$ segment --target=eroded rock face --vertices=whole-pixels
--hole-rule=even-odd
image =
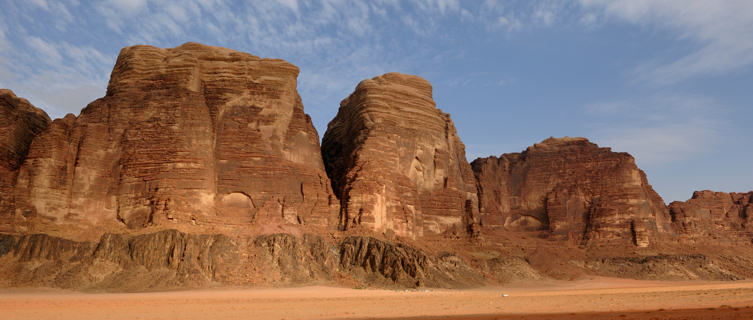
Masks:
[[[290,234],[279,233],[258,236],[253,242],[252,251],[256,253],[253,266],[258,270],[263,270],[259,273],[268,283],[283,284],[296,284],[332,280],[338,269],[337,244],[325,241],[320,235],[305,234],[301,237],[296,237]]]
[[[327,171],[333,181],[333,187],[341,202],[341,229],[348,229],[359,226],[378,232],[393,232],[398,236],[415,237],[452,231],[463,233],[474,228],[478,210],[475,183],[471,169],[465,157],[464,147],[449,116],[437,109],[432,97],[432,87],[427,81],[416,76],[390,73],[360,82],[351,96],[342,101],[337,115],[329,124],[322,143],[322,152]]]
[[[518,231],[548,230],[552,236],[580,243],[592,241],[599,242],[631,242],[639,246],[647,246],[659,237],[659,233],[671,232],[669,215],[663,201],[648,183],[645,174],[636,166],[633,158],[629,154],[612,152],[609,148],[601,148],[583,138],[551,138],[533,146],[521,153],[504,154],[499,156],[473,160],[472,166],[479,183],[481,218],[484,227]]]
[[[0,231],[9,231],[14,209],[14,187],[18,171],[28,152],[32,139],[46,128],[50,124],[50,119],[46,113],[30,104],[27,100],[16,96],[11,90],[0,89]]]
[[[728,193],[705,190],[694,192],[692,198],[684,202],[676,201],[671,203],[669,208],[673,223],[678,233],[685,238],[702,241],[737,242],[748,244],[753,240],[753,192],[743,193]]]
[[[165,288],[206,286],[214,282],[232,284],[239,283],[240,256],[237,244],[225,235],[206,235],[186,234],[171,229],[158,232],[133,236],[117,234],[104,234],[98,242],[79,242],[42,234],[15,236],[0,234],[0,272],[3,276],[0,286],[40,286],[85,289],[107,289],[121,291],[142,290],[150,288]]]
[[[413,287],[424,286],[451,288],[477,286],[484,282],[484,278],[459,257],[451,254],[432,255],[408,245],[383,241],[368,237],[349,237],[340,242],[328,241],[317,235],[266,234],[252,239],[233,239],[223,234],[189,234],[174,230],[164,230],[157,232],[134,235],[105,233],[98,241],[75,241],[43,234],[36,234],[16,236],[0,233],[0,287],[39,286],[79,289],[100,289],[123,291],[185,287],[204,287],[214,285],[291,285],[351,282],[359,286]]]
[[[333,195],[321,160],[317,133],[303,109],[296,87],[298,68],[282,60],[266,59],[228,49],[189,43],[171,49],[162,49],[149,46],[135,46],[122,49],[112,73],[106,96],[89,104],[77,118],[71,115],[55,121],[33,141],[26,161],[18,174],[16,222],[17,228],[42,231],[62,229],[61,225],[70,225],[100,232],[150,226],[190,224],[224,226],[244,226],[258,221],[323,226],[337,225],[338,204]]]
[[[369,283],[375,283],[389,286],[395,284],[405,287],[419,287],[423,286],[438,287],[466,287],[475,286],[485,282],[483,276],[469,266],[463,259],[456,255],[448,253],[444,253],[434,256],[411,246],[400,243],[393,243],[372,238],[372,237],[358,237],[345,238],[340,245],[340,267],[344,270]]]

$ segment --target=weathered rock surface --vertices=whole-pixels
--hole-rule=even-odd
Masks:
[[[671,231],[669,214],[663,201],[648,183],[645,175],[635,164],[634,160],[629,154],[612,152],[609,148],[601,148],[583,138],[551,138],[533,146],[521,153],[504,154],[498,158],[494,156],[473,161],[472,166],[479,184],[481,219],[484,228],[500,228],[510,231],[525,231],[546,230],[555,238],[567,239],[575,243],[598,242],[631,242],[639,246],[646,246]]]
[[[475,230],[478,209],[475,183],[471,169],[465,157],[464,147],[449,116],[437,109],[432,97],[432,87],[427,81],[416,76],[391,73],[362,81],[351,95],[342,101],[337,115],[329,124],[322,143],[322,152],[327,171],[333,182],[333,188],[341,201],[341,216],[340,227],[347,230],[359,226],[377,232],[386,232],[412,238],[448,232],[463,233]]]
[[[749,261],[740,262],[738,257],[711,257],[701,254],[659,254],[661,255],[643,256],[617,257],[603,258],[585,262],[585,266],[596,271],[602,276],[655,280],[714,280],[718,281],[741,280],[750,275],[753,270]],[[735,272],[740,266],[748,267],[742,272]]]
[[[33,106],[25,99],[17,97],[12,91],[5,89],[0,89],[0,231],[9,231],[14,207],[14,188],[18,170],[26,156],[33,138],[45,129],[50,124],[50,119],[44,111]]]
[[[73,229],[85,233],[120,232],[123,228],[137,229],[149,226],[203,225],[225,227],[249,226],[257,222],[332,227],[336,226],[339,209],[321,160],[318,137],[309,117],[304,112],[296,87],[298,68],[282,60],[266,59],[227,49],[188,43],[172,49],[162,49],[149,46],[135,46],[122,49],[112,73],[106,96],[89,104],[77,118],[72,115],[56,120],[32,142],[28,155],[17,176],[15,229],[30,232],[60,232]]]
[[[332,242],[327,242],[320,236],[305,233],[302,237],[296,237],[290,234],[278,233],[259,236],[254,240],[250,251],[255,252],[254,269],[258,270],[262,282],[286,285],[305,283],[324,283],[336,278],[339,262],[337,244]]]
[[[104,234],[98,242],[79,242],[42,234],[15,236],[0,233],[0,287],[27,286],[42,286],[81,289],[97,289],[121,291],[131,291],[180,287],[201,287],[221,285],[286,285],[342,283],[342,278],[359,286],[396,286],[407,287],[426,286],[455,288],[481,285],[485,279],[458,257],[450,254],[430,255],[416,248],[366,237],[350,237],[340,242],[324,240],[321,236],[308,234],[298,237],[288,234],[272,234],[258,236],[247,243],[219,234],[188,234],[173,230],[164,230],[154,233],[136,235]]]
[[[464,260],[456,255],[446,252],[433,256],[415,248],[404,244],[387,242],[370,237],[348,237],[340,244],[340,267],[368,283],[375,283],[383,285],[397,285],[405,287],[417,286],[444,287],[454,288],[476,286],[484,283],[485,279],[475,270],[468,266]]]
[[[684,202],[676,201],[671,203],[669,208],[673,223],[677,231],[683,238],[705,242],[707,241],[749,244],[753,241],[753,191],[746,193],[728,193],[705,190],[694,192],[692,198]]]
[[[731,280],[753,277],[753,251],[748,249],[753,237],[753,194],[698,192],[688,201],[664,205],[630,155],[601,148],[583,138],[548,139],[522,152],[476,160],[470,165],[450,117],[435,107],[430,84],[419,77],[392,73],[362,81],[342,103],[321,144],[296,90],[297,67],[281,60],[264,59],[231,50],[189,43],[169,50],[140,45],[123,49],[112,74],[106,96],[89,104],[78,117],[71,114],[51,122],[43,112],[7,90],[0,90],[0,287],[36,286],[122,291],[215,286],[279,286],[311,284],[394,287],[467,287],[521,280],[574,279],[588,274],[648,279],[702,279]]]
[[[72,241],[43,234],[37,234],[20,236],[0,235],[0,273],[4,275],[2,286],[41,286],[84,289],[114,289],[119,291],[142,290],[150,288],[191,287],[205,286],[215,283],[232,283],[236,278],[240,261],[236,243],[223,235],[189,235],[171,229],[155,233],[131,236],[116,234],[104,234],[98,243]]]

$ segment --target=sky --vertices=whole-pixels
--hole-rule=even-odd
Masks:
[[[134,0],[112,1],[48,0],[0,0],[0,87],[8,88],[57,119],[68,113],[78,114],[86,104],[104,95],[112,67],[121,48],[142,43],[167,48],[191,41],[226,47],[264,57],[285,59],[301,68],[298,90],[321,138],[342,101],[360,81],[389,72],[413,73],[431,81],[437,106],[451,115],[471,162],[474,158],[520,151],[549,137],[581,136],[611,150],[630,153],[666,202],[688,199],[694,190],[753,191],[753,1],[663,0],[576,0],[542,1],[377,0],[367,1],[323,0],[236,1],[214,0]]]

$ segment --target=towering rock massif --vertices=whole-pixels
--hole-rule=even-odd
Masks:
[[[671,215],[629,155],[601,148],[581,138],[549,139],[521,153],[478,159],[471,166],[450,117],[435,107],[430,84],[419,77],[391,73],[361,82],[345,101],[328,127],[320,150],[317,135],[295,89],[298,68],[282,60],[264,59],[231,50],[189,43],[169,50],[140,45],[122,49],[105,96],[89,104],[78,117],[71,115],[51,122],[43,112],[6,90],[0,90],[0,286],[50,286],[85,289],[132,290],[225,285],[296,285],[314,283],[348,285],[465,287],[523,279],[569,279],[587,274],[655,279],[738,279],[753,276],[753,254],[738,243],[750,243],[753,194],[697,193],[689,202],[671,204]],[[484,233],[474,241],[431,235]],[[664,236],[680,242],[639,250]],[[712,246],[687,245],[687,239],[699,242],[714,238],[725,240]],[[606,250],[600,246],[575,247],[571,243],[619,244]],[[533,230],[536,236],[515,232]],[[333,232],[337,225],[346,232]]]
[[[639,246],[647,246],[661,235],[671,231],[669,215],[663,201],[648,183],[645,174],[636,166],[632,157],[625,153],[616,153],[607,148],[600,148],[585,138],[565,138],[558,139],[551,138],[533,146],[521,153],[504,154],[500,157],[490,157],[473,161],[472,166],[479,184],[481,219],[484,228],[501,228],[512,231],[547,230],[556,238],[564,238],[576,243],[595,242],[600,243],[630,241]]]
[[[30,104],[27,100],[17,97],[12,91],[5,89],[0,89],[0,208],[0,231],[9,231],[14,209],[14,187],[18,170],[27,154],[33,138],[49,125],[50,119],[46,113]]]
[[[464,147],[449,116],[437,109],[432,97],[432,86],[425,80],[417,76],[389,73],[384,75],[362,81],[351,95],[342,101],[337,115],[329,124],[322,143],[322,152],[326,168],[333,182],[333,187],[341,202],[341,228],[349,229],[360,225],[377,232],[393,232],[398,236],[412,237],[449,232],[463,233],[475,230],[478,209],[475,182],[470,166],[466,160]]]
[[[228,49],[188,43],[172,49],[138,46],[124,48],[117,60],[105,96],[89,104],[77,118],[71,115],[55,121],[32,142],[28,155],[18,174],[14,225],[17,229],[57,233],[73,230],[97,234],[151,226],[203,225],[221,227],[246,226],[258,221],[325,226],[336,225],[338,208],[321,160],[317,133],[303,109],[296,87],[298,68],[282,60],[266,59]]]
[[[753,191],[746,193],[734,193],[714,192],[706,190],[694,192],[692,198],[684,202],[675,201],[670,204],[669,208],[673,223],[678,233],[685,238],[697,241],[710,242],[726,242],[750,244],[753,239]]]

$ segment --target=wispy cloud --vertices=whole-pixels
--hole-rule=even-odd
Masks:
[[[675,33],[678,39],[690,41],[693,48],[676,58],[659,61],[650,61],[637,68],[637,81],[648,81],[657,85],[671,84],[694,77],[720,75],[738,71],[753,64],[753,2],[745,0],[715,1],[693,0],[670,0],[664,1],[642,0],[619,0],[615,1],[597,0],[581,0],[582,5],[590,11],[586,14],[597,14],[634,24],[645,26],[656,26],[670,30]],[[583,18],[590,22],[596,18]]]
[[[5,29],[4,25],[1,21],[0,24],[0,53],[1,55],[3,51],[5,51],[9,49],[9,44],[5,35]]]
[[[713,152],[724,138],[725,117],[726,107],[710,97],[684,94],[664,94],[642,99],[633,99],[601,103],[588,106],[585,111],[592,119],[594,134],[600,145],[611,146],[614,150],[631,153],[643,166],[654,166],[683,161],[699,155]]]
[[[197,41],[231,48],[266,57],[283,58],[301,67],[299,87],[308,111],[323,131],[323,125],[333,116],[339,101],[346,96],[360,80],[393,71],[431,75],[434,66],[462,55],[464,39],[453,39],[450,25],[467,24],[495,33],[501,30],[511,33],[552,22],[556,1],[538,5],[525,2],[516,9],[505,3],[492,1],[482,3],[453,0],[424,0],[413,2],[378,0],[367,2],[340,0],[297,1],[289,0],[245,2],[214,0],[157,1],[153,0],[108,0],[92,4],[66,0],[56,1],[37,0],[24,3],[10,3],[0,16],[0,85],[12,88],[56,117],[78,112],[85,104],[103,95],[112,66],[120,47],[137,44],[149,44],[162,47],[172,47],[188,41]],[[474,80],[474,86],[506,85],[510,81],[497,79]],[[444,81],[449,86],[470,86],[466,75],[454,81]],[[428,49],[439,44],[441,49]],[[397,33],[402,40],[394,38]]]
[[[749,15],[746,2],[727,2],[703,17],[704,8],[698,1],[680,15],[675,11],[681,2],[622,1],[610,2],[583,0],[582,7],[575,2],[547,1],[503,2],[499,1],[467,2],[452,0],[426,0],[411,2],[384,0],[365,2],[338,0],[299,1],[293,0],[242,2],[215,0],[156,1],[152,0],[104,1],[90,6],[76,1],[38,1],[31,3],[10,5],[6,13],[0,13],[5,32],[0,36],[0,84],[24,89],[27,96],[48,96],[49,88],[57,88],[62,92],[103,92],[113,63],[120,47],[135,44],[150,44],[163,47],[171,47],[187,41],[198,41],[232,48],[263,56],[284,58],[301,67],[300,89],[306,98],[307,110],[323,124],[331,115],[333,101],[345,97],[358,81],[384,72],[396,71],[431,74],[433,66],[452,58],[443,52],[463,50],[463,40],[449,29],[464,23],[495,36],[536,28],[549,28],[568,20],[593,25],[608,17],[639,24],[657,24],[677,30],[678,36],[698,42],[700,49],[680,59],[640,70],[641,74],[658,82],[669,82],[699,74],[728,71],[753,63],[753,54],[748,54],[752,39]],[[76,113],[80,107],[63,106],[48,98],[49,108]],[[490,79],[492,85],[509,86],[511,79]],[[34,22],[41,19],[56,27],[48,29]],[[464,82],[459,80],[446,85],[462,86]],[[731,11],[743,11],[726,20]],[[7,36],[12,25],[14,37]],[[77,19],[72,19],[70,12],[76,12]],[[39,11],[47,12],[46,16],[39,17]],[[396,40],[394,34],[399,34],[402,40]],[[713,21],[726,21],[717,26]],[[705,18],[694,19],[695,14]]]
[[[522,22],[517,18],[511,15],[506,16],[501,15],[497,18],[495,26],[503,28],[511,32],[520,30],[522,27]]]
[[[64,60],[61,54],[55,46],[37,37],[32,36],[27,39],[27,45],[37,57],[39,62],[51,65],[58,65]]]
[[[511,77],[506,77],[497,81],[497,85],[501,87],[508,86],[514,84],[516,81],[516,79]]]
[[[262,56],[283,58],[301,66],[300,88],[313,106],[306,109],[316,114],[317,108],[332,104],[331,100],[343,98],[359,80],[390,71],[410,71],[405,68],[410,62],[433,58],[416,43],[408,48],[397,47],[389,33],[406,34],[419,40],[438,35],[442,26],[437,20],[446,15],[460,15],[461,5],[457,0],[443,0],[408,3],[393,1],[360,2],[335,0],[323,0],[307,2],[292,0],[249,2],[235,2],[220,0],[156,1],[147,0],[107,1],[87,6],[75,1],[38,1],[24,5],[14,3],[3,15],[0,24],[13,27],[18,37],[6,40],[5,32],[0,34],[1,73],[0,84],[12,87],[59,118],[67,112],[77,112],[84,105],[83,100],[91,101],[103,92],[119,47],[136,44],[150,44],[163,47],[171,47],[187,41],[197,41],[229,47]],[[41,20],[77,31],[74,35],[54,29],[46,29],[34,21]],[[60,15],[56,12],[73,12],[82,18],[73,21],[68,14]],[[107,43],[116,47],[101,47],[101,39],[115,39]],[[52,92],[67,96],[60,99],[51,98]],[[29,31],[21,26],[33,26]]]

